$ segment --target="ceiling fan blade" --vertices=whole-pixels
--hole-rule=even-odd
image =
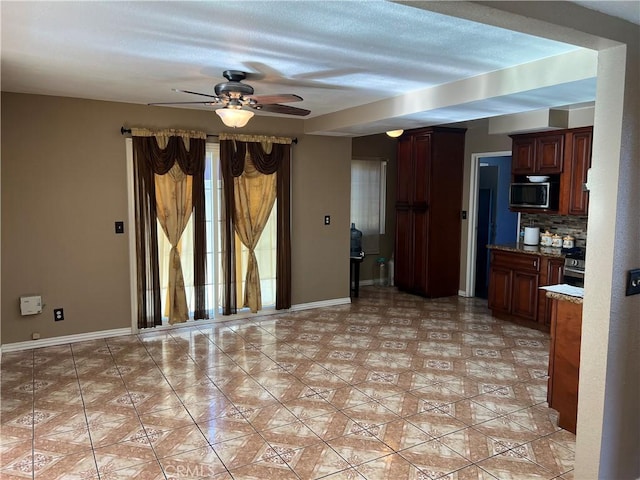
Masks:
[[[302,101],[304,99],[298,95],[292,94],[277,94],[273,95],[253,95],[245,96],[246,99],[251,99],[255,100],[259,104],[264,105],[282,103],[286,103]]]
[[[265,64],[260,62],[243,62],[248,71],[246,73],[246,79],[250,81],[260,81],[266,83],[275,84],[297,88],[303,87],[307,88],[336,89],[346,90],[351,88],[347,83],[343,82],[336,84],[329,84],[322,81],[323,79],[343,76],[349,74],[358,73],[362,70],[352,69],[330,70],[300,74],[289,77],[277,70],[272,68]]]
[[[202,93],[185,90],[177,89],[173,89],[171,90],[177,92],[181,93],[185,93],[203,96],[216,99],[217,101],[221,101],[219,97],[215,95],[211,95]]]
[[[267,79],[267,81],[283,77],[283,75],[278,71],[261,62],[243,62],[243,65],[249,69],[254,71],[246,71],[247,79],[248,80],[258,81]]]
[[[207,106],[211,106],[219,104],[221,102],[213,101],[192,101],[190,102],[160,102],[148,103],[147,105],[151,106],[174,105],[181,105],[192,104],[196,105],[197,104]]]
[[[310,110],[278,104],[259,104],[255,105],[250,105],[250,107],[260,111],[263,111],[273,113],[292,115],[301,116],[305,116],[311,113]]]
[[[355,74],[362,73],[364,70],[360,68],[343,68],[339,69],[331,69],[323,70],[301,74],[292,75],[292,80],[305,80],[310,81],[327,79],[343,77]]]

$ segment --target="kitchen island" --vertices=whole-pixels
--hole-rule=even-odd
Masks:
[[[550,342],[549,375],[547,395],[547,400],[550,407],[559,412],[558,425],[572,433],[576,433],[581,334],[582,320],[582,289],[565,285],[559,285],[551,287],[546,287],[546,296],[550,299],[552,304]]]

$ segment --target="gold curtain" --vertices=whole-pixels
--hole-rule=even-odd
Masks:
[[[245,159],[244,173],[240,176],[234,178],[234,196],[235,230],[239,238],[249,251],[245,281],[245,288],[243,305],[250,308],[251,312],[255,313],[262,308],[260,280],[258,265],[255,255],[255,249],[269,217],[276,198],[276,184],[277,174],[263,175],[256,169],[248,152]],[[265,151],[269,152],[271,144],[262,144]],[[235,255],[240,255],[239,248]]]
[[[166,309],[170,324],[181,323],[187,321],[189,317],[189,310],[186,297],[185,286],[179,247],[179,243],[185,228],[192,214],[192,195],[193,177],[184,173],[177,162],[165,175],[154,174],[157,216],[159,222],[171,246],[168,269],[168,283]],[[176,132],[163,130],[155,133],[155,137],[159,147],[165,149],[171,135]],[[182,140],[191,136],[186,132],[181,135]],[[184,146],[188,149],[187,141]]]
[[[159,222],[171,245],[169,264],[169,275],[167,299],[168,318],[170,324],[185,322],[188,318],[189,312],[185,290],[184,279],[178,245],[184,230],[192,214],[192,176],[186,175],[176,162],[166,175],[154,175],[156,191],[157,216]]]

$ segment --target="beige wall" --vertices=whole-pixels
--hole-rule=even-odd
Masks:
[[[351,138],[308,136],[296,148],[292,169],[292,241],[293,247],[292,284],[292,304],[297,304],[349,297],[349,226]],[[331,215],[331,225],[324,225],[324,215]]]
[[[31,333],[38,331],[43,338],[131,327],[128,235],[132,232],[132,225],[125,224],[126,235],[114,234],[114,221],[127,219],[127,179],[124,138],[119,132],[121,125],[199,129],[214,133],[222,130],[220,119],[212,112],[9,93],[2,92],[2,174],[2,289],[1,324],[3,344],[31,340]],[[349,199],[351,139],[303,136],[301,120],[255,116],[244,132],[297,136],[300,142],[293,149],[292,195],[293,249],[293,304],[348,297]],[[42,295],[45,306],[42,314],[22,317],[19,311],[19,297],[26,294]],[[54,323],[52,309],[63,307],[66,320]],[[323,228],[323,214],[332,214],[332,226]]]

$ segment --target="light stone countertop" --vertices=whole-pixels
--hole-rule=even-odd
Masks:
[[[536,245],[532,246],[521,243],[512,243],[510,244],[493,244],[487,245],[487,248],[497,250],[510,251],[512,252],[546,256],[564,258],[564,255],[559,247],[547,247]]]
[[[539,287],[542,289],[547,290],[546,295],[549,298],[562,301],[566,301],[578,304],[582,304],[583,302],[584,289],[580,287],[577,287],[565,284],[560,284],[551,286]]]

